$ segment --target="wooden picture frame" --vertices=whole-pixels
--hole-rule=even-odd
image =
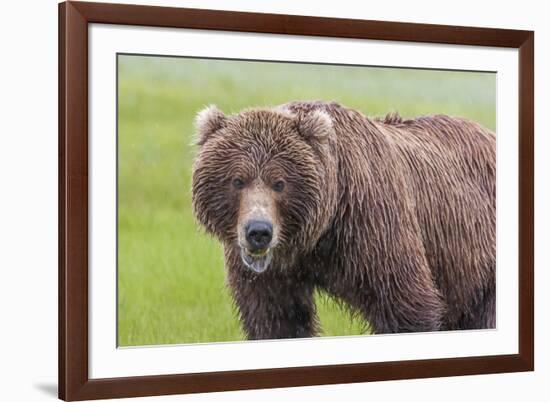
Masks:
[[[534,210],[534,32],[526,31],[342,19],[115,4],[72,2],[59,4],[59,398],[66,400],[77,400],[284,387],[508,372],[529,371],[534,370],[534,276],[533,272]],[[519,259],[519,353],[508,355],[300,367],[100,379],[90,379],[88,371],[88,258],[88,25],[92,23],[199,29],[397,41],[503,47],[519,49]]]

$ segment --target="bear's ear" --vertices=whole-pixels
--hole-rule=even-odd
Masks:
[[[210,105],[199,112],[195,119],[195,125],[197,133],[196,136],[195,144],[202,146],[214,132],[222,128],[225,124],[226,116],[214,105]]]
[[[316,141],[322,143],[326,142],[333,130],[332,120],[329,114],[322,110],[313,110],[312,112],[303,114],[301,113],[296,116],[298,129],[301,135],[308,141]]]

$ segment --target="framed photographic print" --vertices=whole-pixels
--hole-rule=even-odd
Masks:
[[[313,385],[534,370],[533,309],[533,188],[534,32],[525,31],[144,6],[72,2],[59,4],[59,398],[75,400]]]

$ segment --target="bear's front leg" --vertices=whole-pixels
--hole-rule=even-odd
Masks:
[[[366,316],[375,333],[393,333],[437,331],[441,329],[445,308],[437,290],[431,284],[413,283],[410,278],[391,278],[387,285],[384,295],[378,295],[377,299],[366,308]]]
[[[318,326],[315,306],[313,298],[314,287],[305,280],[281,271],[279,267],[274,266],[270,267],[264,272],[259,274],[251,271],[235,260],[232,266],[228,266],[228,284],[233,295],[246,336],[249,340],[296,338],[311,337],[316,335]]]

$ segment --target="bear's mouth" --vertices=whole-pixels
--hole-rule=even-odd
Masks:
[[[261,273],[265,271],[268,267],[272,260],[272,250],[269,248],[258,250],[253,251],[249,250],[245,247],[241,247],[241,257],[243,262],[246,266],[252,270],[257,273]]]

